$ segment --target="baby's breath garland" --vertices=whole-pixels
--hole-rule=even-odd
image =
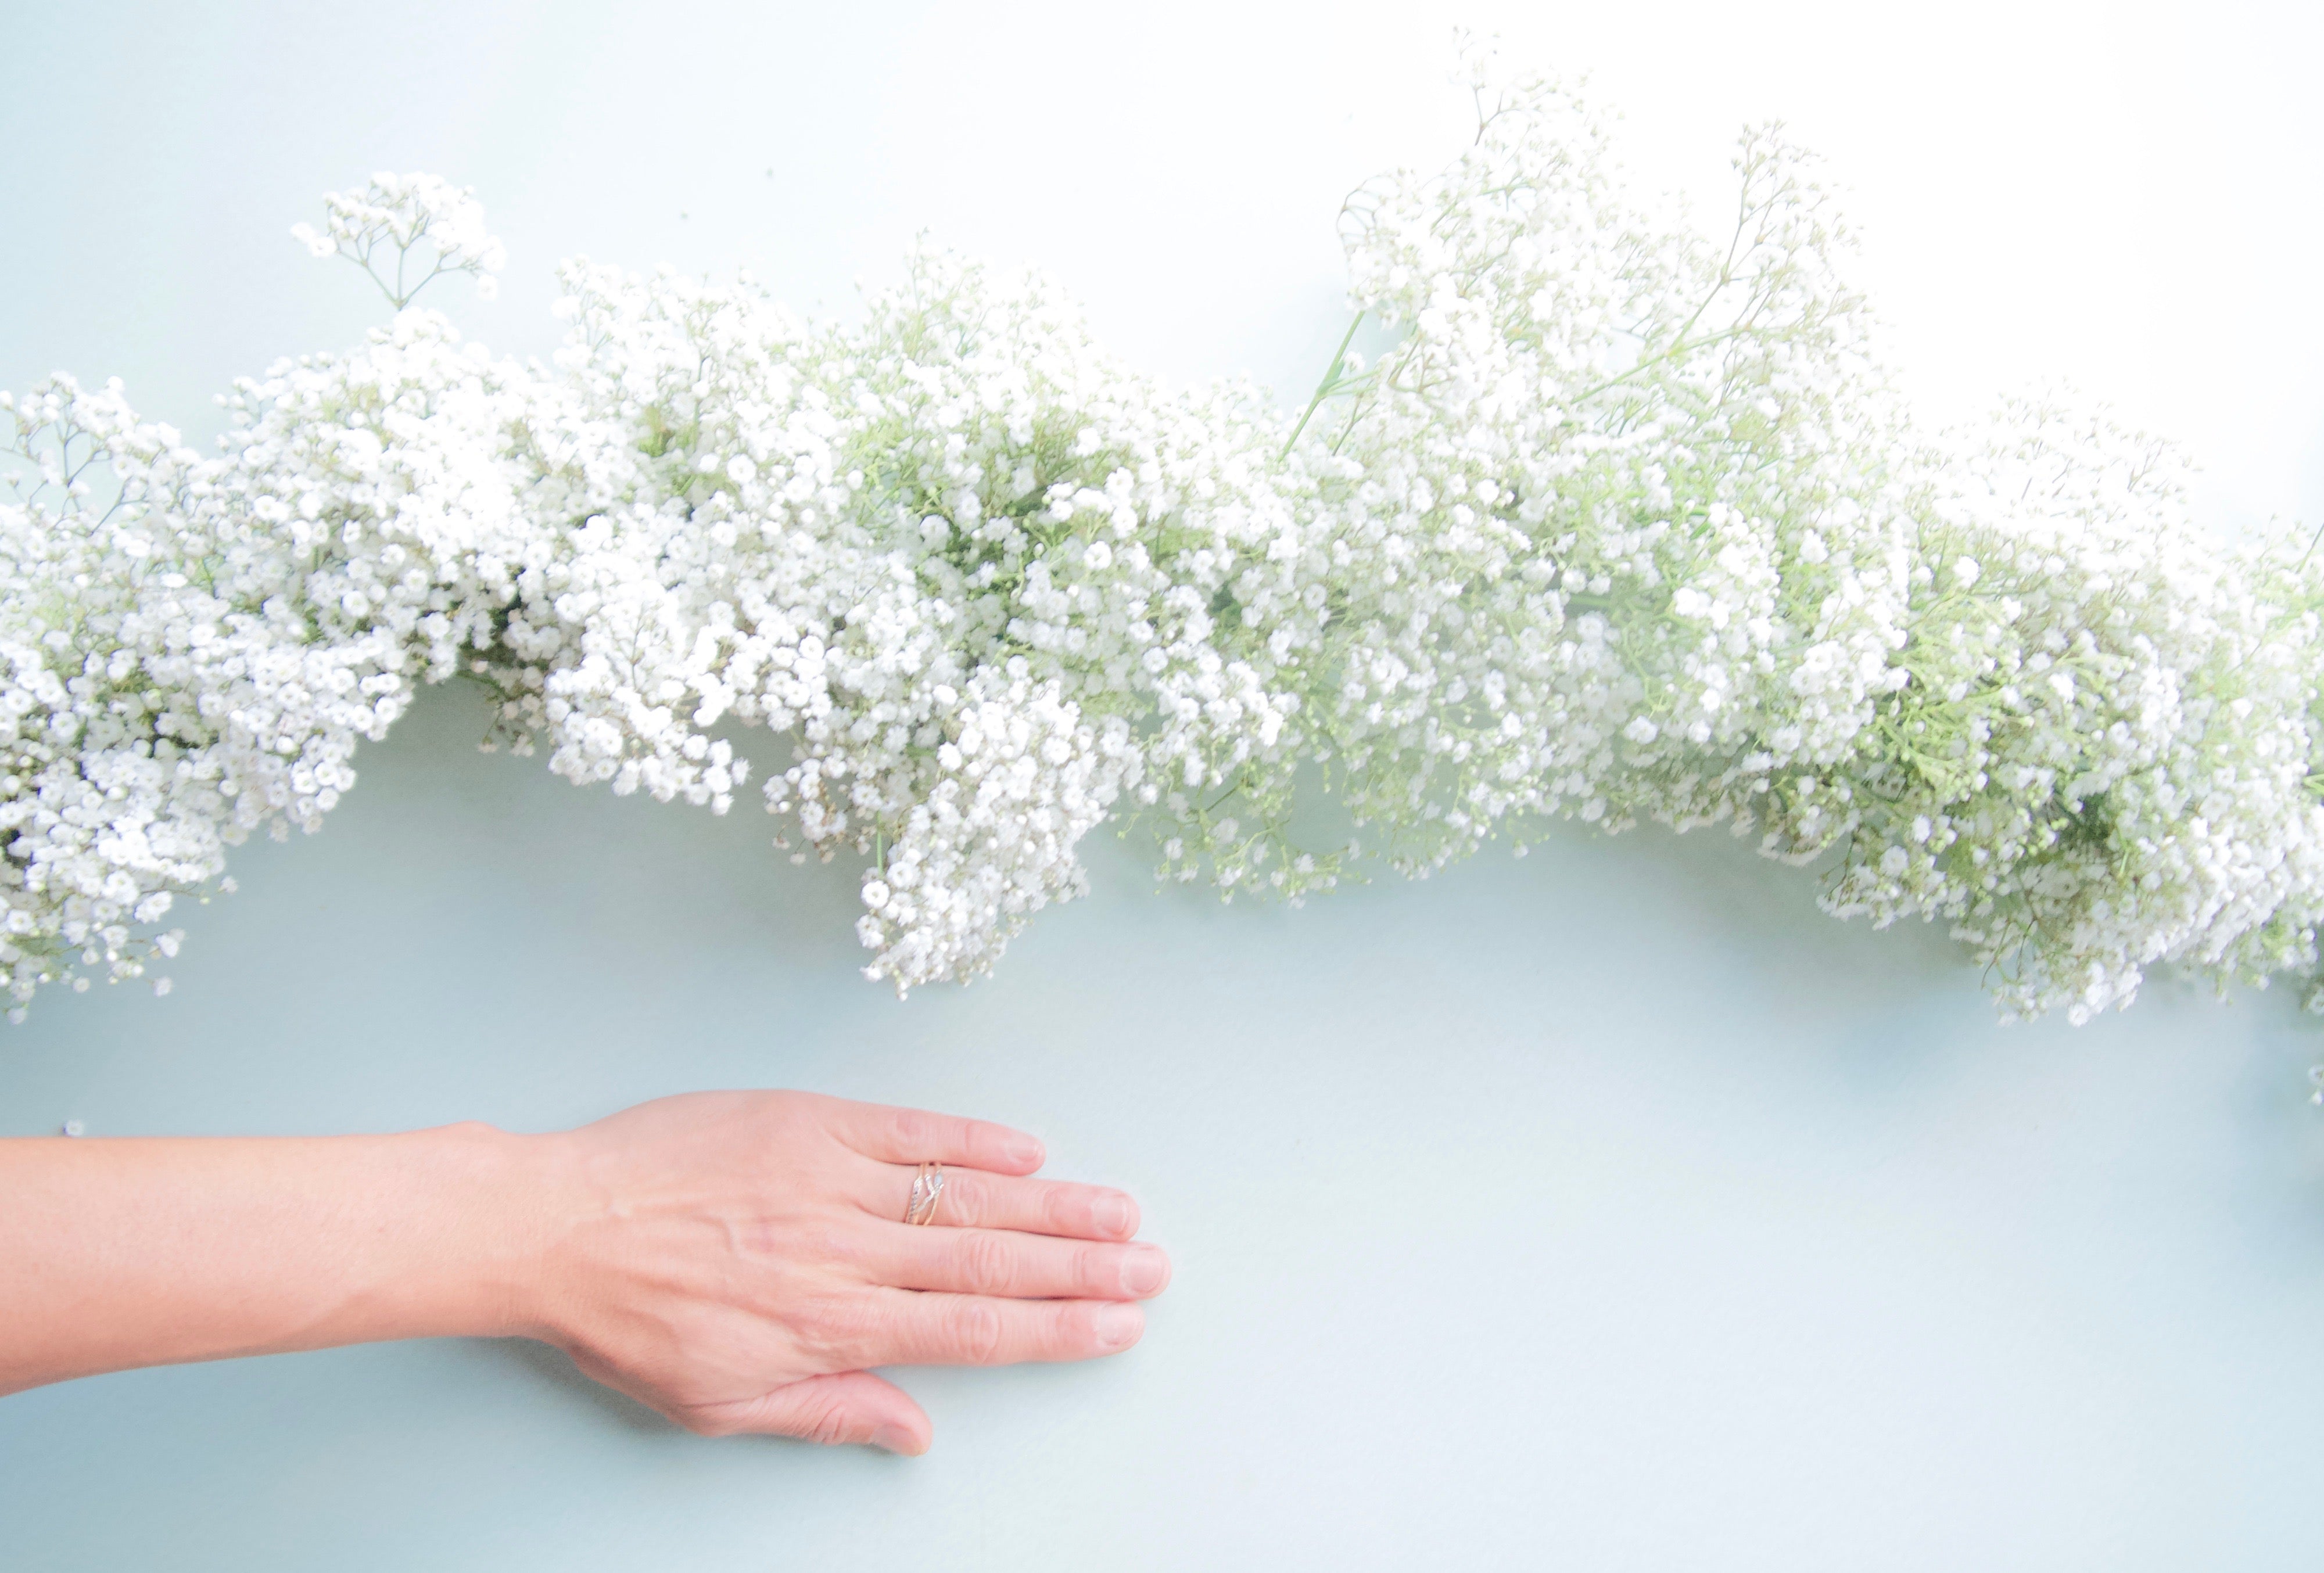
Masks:
[[[1634,205],[1618,185],[1599,119],[1563,89],[1475,68],[1476,143],[1442,175],[1385,177],[1344,211],[1352,301],[1383,353],[1342,354],[1296,420],[1248,385],[1167,391],[1107,358],[1056,292],[927,253],[855,324],[801,322],[756,290],[567,264],[567,345],[549,369],[494,359],[409,297],[443,271],[489,280],[501,257],[470,195],[427,177],[382,177],[300,237],[369,271],[399,310],[359,351],[287,363],[236,388],[218,457],[62,377],[0,406],[25,473],[0,508],[5,943],[17,1015],[42,982],[138,976],[177,948],[173,901],[225,881],[224,851],[255,830],[316,829],[420,682],[470,675],[496,692],[502,736],[572,779],[727,809],[746,774],[721,728],[733,721],[791,733],[794,762],[762,788],[799,851],[869,853],[860,935],[899,989],[988,970],[1030,912],[1084,888],[1076,842],[1111,815],[1152,825],[1166,876],[1298,897],[1343,877],[1359,846],[1303,847],[1289,821],[1302,790],[1335,792],[1371,851],[1416,872],[1563,815],[1600,825],[1731,823],[1775,858],[1822,863],[1834,915],[1943,917],[1987,967],[2008,1011],[2125,1003],[2158,961],[2227,980],[2314,973],[2324,875],[2318,769],[2319,573],[2292,550],[2230,551],[2189,526],[2167,450],[2050,408],[2014,408],[1975,440],[1920,434],[1868,350],[1866,312],[1834,267],[1845,238],[1798,154],[1770,133],[1744,139],[1735,224],[1709,237]]]

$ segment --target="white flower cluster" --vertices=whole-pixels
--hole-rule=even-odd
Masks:
[[[400,311],[433,279],[449,271],[473,275],[479,296],[490,299],[497,290],[497,274],[505,264],[505,248],[488,230],[484,209],[471,188],[455,188],[434,174],[381,172],[359,193],[330,193],[326,195],[327,224],[321,232],[304,223],[294,225],[290,233],[318,257],[342,256],[359,265]],[[392,276],[382,275],[387,253],[395,259]]]
[[[748,776],[734,723],[788,734],[793,759],[762,786],[798,855],[866,854],[861,936],[899,989],[985,970],[1031,912],[1084,888],[1077,842],[1110,816],[1149,822],[1166,876],[1298,897],[1343,876],[1358,843],[1303,844],[1301,805],[1326,790],[1398,868],[1423,872],[1504,833],[1521,849],[1545,818],[1734,825],[1775,856],[1821,866],[1835,914],[1944,918],[1988,966],[2013,1011],[2119,1004],[2158,961],[2229,979],[2314,972],[2324,867],[2316,704],[2320,574],[2283,552],[2231,553],[2187,522],[2167,452],[2046,407],[2018,407],[1973,437],[1920,434],[1872,355],[1867,315],[1837,271],[1846,238],[1800,155],[1768,133],[1745,139],[1733,223],[1707,236],[1625,196],[1597,120],[1566,93],[1478,66],[1479,137],[1449,171],[1376,182],[1344,214],[1358,325],[1296,422],[1248,385],[1161,390],[1102,354],[1056,292],[927,253],[855,323],[802,322],[758,290],[568,263],[566,346],[550,368],[494,361],[409,298],[429,277],[501,265],[472,197],[426,177],[381,177],[302,239],[364,265],[401,309],[355,354],[284,364],[238,389],[219,457],[61,378],[5,408],[27,470],[0,508],[0,664],[5,670],[5,961],[19,1007],[44,981],[137,975],[178,942],[158,927],[176,898],[221,881],[225,849],[256,829],[315,828],[420,681],[466,676],[495,691],[502,737],[570,778],[726,810]]]

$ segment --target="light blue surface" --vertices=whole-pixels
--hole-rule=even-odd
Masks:
[[[1059,1173],[1130,1187],[1179,1270],[1132,1354],[1089,1367],[905,1374],[938,1436],[923,1460],[682,1435],[527,1346],[443,1341],[122,1375],[0,1399],[0,1569],[1066,1568],[1532,1567],[1779,1570],[2301,1568],[2316,1566],[2313,1488],[2324,1458],[2324,1127],[2303,1096],[2324,1037],[2280,995],[2219,1005],[2166,979],[2126,1016],[2004,1028],[1940,934],[1838,926],[1814,911],[1812,883],[1723,839],[1559,834],[1523,863],[1493,853],[1423,885],[1387,881],[1288,912],[1152,891],[1138,858],[1101,835],[1091,900],[1043,915],[990,982],[895,998],[856,976],[853,869],[788,866],[749,803],[728,818],[571,788],[534,762],[475,753],[481,706],[459,688],[436,692],[377,750],[325,834],[241,857],[242,894],[195,913],[171,998],[125,989],[46,998],[0,1045],[0,1132],[328,1132],[476,1118],[545,1129],[683,1088],[779,1084],[978,1113],[1039,1131]],[[511,5],[310,23],[307,7],[117,9],[105,23],[16,6],[0,129],[17,155],[0,170],[0,382],[120,370],[161,415],[266,357],[356,333],[354,297],[279,235],[317,191],[386,163],[478,180],[518,244],[507,299],[477,319],[496,343],[540,344],[539,270],[560,249],[697,263],[754,249],[786,295],[833,294],[927,216],[879,127],[883,60],[921,59],[948,14],[733,23]],[[1274,325],[1217,319],[1206,296],[1130,313],[1138,262],[1085,279],[1139,357],[1186,372],[1254,362],[1283,377],[1332,341],[1326,156],[1283,203],[1323,237],[1316,255],[1259,248],[1238,262]],[[797,223],[732,217],[773,160]],[[1145,166],[1173,228],[1193,198]],[[1136,227],[1098,202],[1101,240],[1130,247]],[[25,214],[79,242],[23,246]],[[725,179],[682,171],[691,135]],[[1162,91],[1133,60],[1124,93]]]

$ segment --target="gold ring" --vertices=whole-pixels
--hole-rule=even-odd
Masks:
[[[915,1177],[904,1219],[907,1225],[925,1226],[933,1222],[939,1205],[945,1181],[942,1164],[934,1163],[922,1163]]]

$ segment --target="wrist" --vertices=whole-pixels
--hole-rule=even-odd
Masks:
[[[420,1276],[435,1284],[432,1308],[422,1314],[450,1336],[550,1338],[552,1296],[546,1283],[550,1246],[558,1216],[556,1138],[508,1133],[477,1121],[410,1133],[434,1187],[444,1250]]]

